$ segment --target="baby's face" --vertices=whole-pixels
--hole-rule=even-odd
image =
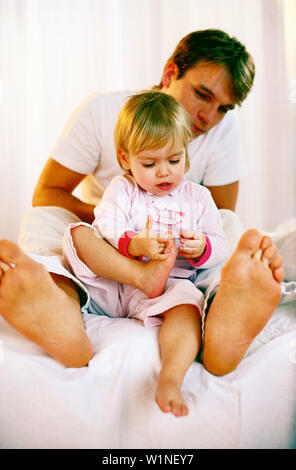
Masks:
[[[181,182],[184,176],[185,171],[186,155],[185,149],[182,145],[169,142],[165,147],[154,150],[145,150],[140,152],[136,155],[130,154],[127,157],[128,168],[131,172],[138,185],[146,191],[159,196],[164,196],[171,193]]]

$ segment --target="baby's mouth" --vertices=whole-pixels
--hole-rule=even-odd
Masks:
[[[157,187],[161,190],[167,190],[171,189],[172,185],[172,183],[164,182],[165,183],[158,184]]]

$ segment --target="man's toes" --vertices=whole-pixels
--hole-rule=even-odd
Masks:
[[[285,277],[285,272],[283,266],[283,259],[280,255],[276,255],[272,260],[269,265],[272,271],[274,279],[279,283],[283,282]]]
[[[252,258],[258,260],[259,262],[262,258],[262,249],[258,249],[252,256]]]
[[[272,270],[280,268],[283,266],[283,259],[280,255],[276,255],[272,260],[270,263],[270,267]]]
[[[253,259],[263,262],[267,268],[274,257],[275,258],[277,254],[277,248],[273,244],[271,238],[267,236],[263,236],[261,239],[260,246],[257,250],[250,255]],[[258,235],[261,237],[260,233],[256,231],[251,230],[250,236],[247,236],[245,242],[249,243],[249,249],[251,249],[251,246],[255,247],[259,240]],[[279,260],[277,260],[275,266],[275,267],[279,267],[278,264]]]
[[[267,249],[271,244],[272,246],[272,240],[269,236],[265,235],[262,238],[261,242],[260,247],[263,251]]]
[[[23,262],[28,259],[29,259],[27,255],[14,243],[8,240],[4,239],[0,240],[0,259],[5,262],[8,263],[19,264],[17,263]]]
[[[242,236],[239,241],[238,245],[238,249],[239,251],[243,251],[250,256],[254,255],[259,249],[261,244],[262,239],[262,235],[255,229],[248,229]]]
[[[269,267],[269,264],[273,258],[274,258],[277,253],[277,248],[272,244],[270,245],[268,245],[264,250],[260,250],[262,251],[261,259],[266,267]]]
[[[275,280],[279,283],[283,282],[285,278],[285,272],[283,267],[278,267],[280,268],[275,268],[273,271],[273,276]]]
[[[277,254],[277,250],[276,246],[272,244],[265,249],[263,251],[262,257],[263,257],[268,260],[271,261],[273,257]]]
[[[10,269],[11,269],[11,266],[8,264],[0,260],[0,276],[2,275]]]

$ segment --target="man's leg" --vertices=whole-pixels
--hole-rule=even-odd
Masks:
[[[216,294],[210,306],[205,323],[205,332],[203,356],[203,363],[207,370],[215,375],[224,375],[234,370],[240,362],[254,339],[264,327],[280,301],[281,295],[281,283],[284,278],[283,259],[277,255],[277,250],[269,237],[263,236],[257,231],[252,229],[244,233],[240,240],[236,249],[222,270],[220,285]]]
[[[69,367],[80,367],[86,365],[92,357],[93,352],[91,344],[85,332],[80,307],[80,303],[76,289],[70,279],[56,275],[51,276],[41,264],[37,263],[29,257],[15,244],[3,239],[0,243],[0,259],[11,268],[0,271],[0,313],[9,324],[29,339],[40,346],[49,354],[58,361]]]
[[[0,313],[11,326],[38,345],[58,361],[69,367],[78,367],[86,365],[92,357],[92,346],[85,332],[81,313],[79,296],[75,284],[66,276],[48,273],[44,266],[27,255],[15,244],[6,240],[0,240],[0,260],[4,263],[0,271]],[[141,263],[123,256],[102,239],[100,241],[112,258],[123,258],[124,263],[134,264],[135,273],[138,277],[137,281],[142,287],[147,284],[147,289],[154,289],[152,296],[160,295],[159,289],[163,290],[169,273],[174,263],[174,258],[170,257],[164,261],[151,261],[147,263]],[[120,263],[117,271],[122,272],[124,266]]]

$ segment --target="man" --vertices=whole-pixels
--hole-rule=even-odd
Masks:
[[[244,101],[253,84],[255,67],[252,58],[243,46],[234,38],[230,38],[225,32],[214,30],[193,32],[181,40],[165,67],[160,85],[156,88],[171,95],[185,107],[192,119],[192,128],[197,138],[189,145],[189,152],[191,167],[187,177],[209,188],[218,208],[234,210],[237,198],[239,180],[242,174],[238,122],[236,111],[229,112]],[[93,205],[83,203],[72,195],[72,191],[87,175],[92,174],[86,180],[89,194],[93,195],[96,189],[98,197],[102,194],[102,190],[112,177],[120,173],[113,141],[113,130],[119,110],[127,98],[132,92],[93,95],[82,104],[73,117],[52,153],[52,157],[45,166],[34,193],[33,206],[61,206],[76,214],[81,219],[89,222],[93,220]]]
[[[176,98],[188,111],[192,119],[192,128],[196,136],[189,146],[191,168],[188,177],[207,186],[219,208],[234,210],[242,168],[239,152],[239,140],[236,114],[232,109],[246,98],[254,80],[254,65],[251,57],[239,42],[222,31],[208,30],[190,34],[181,41],[165,66],[160,89]],[[76,280],[58,263],[51,258],[35,256],[35,260],[45,265],[47,270],[7,240],[0,243],[0,258],[2,262],[0,292],[0,312],[11,325],[43,348],[60,362],[73,367],[86,365],[92,356],[92,347],[84,331],[80,305],[85,304],[85,297]],[[284,277],[281,259],[270,239],[250,230],[241,239],[236,250],[222,272],[221,285],[209,308],[205,327],[204,364],[214,374],[225,374],[234,369],[243,357],[249,345],[268,320],[280,300],[280,284]],[[99,197],[109,180],[120,172],[113,145],[113,129],[119,109],[130,92],[106,95],[95,95],[79,108],[54,150],[41,175],[34,194],[33,206],[59,206],[70,222],[72,216],[92,223],[94,204],[82,202],[71,193],[88,174],[88,195]],[[119,282],[128,281],[121,277],[121,265],[127,273],[129,262],[134,264],[128,284],[143,288],[146,281],[151,286],[159,269],[157,262],[151,261],[145,265],[125,257],[101,239],[101,261],[100,276]],[[39,246],[46,242],[47,218],[44,233],[39,232]],[[240,309],[241,315],[233,318],[233,304]],[[254,311],[258,311],[259,318],[250,315]],[[58,222],[53,213],[53,227]],[[30,251],[24,242],[23,247]]]

